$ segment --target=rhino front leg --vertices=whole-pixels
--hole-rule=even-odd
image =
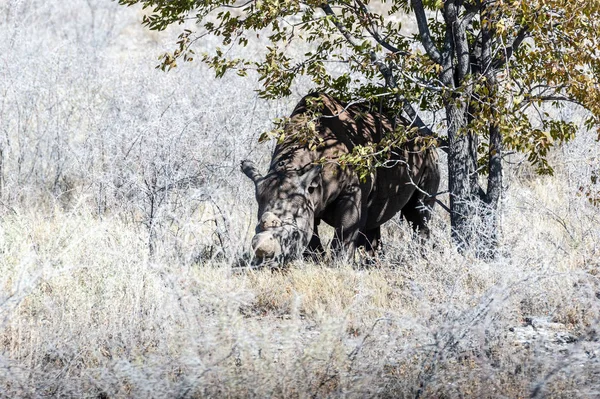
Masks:
[[[310,259],[316,262],[322,260],[325,254],[325,250],[320,239],[318,231],[318,225],[320,221],[319,219],[315,219],[313,235],[303,255],[305,259]]]
[[[364,234],[360,234],[357,245],[357,247],[363,246],[365,250],[369,256],[374,257],[381,248],[381,231],[379,226],[368,230]]]
[[[354,260],[354,253],[360,232],[363,231],[366,224],[366,213],[365,204],[361,202],[362,194],[361,189],[355,186],[341,195],[333,204],[335,235],[332,244],[332,251],[335,256],[344,255],[347,260]]]

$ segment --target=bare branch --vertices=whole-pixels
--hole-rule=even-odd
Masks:
[[[552,96],[553,95],[549,95],[547,96],[534,96],[526,98],[525,101],[529,102],[544,101],[555,101],[568,102],[584,107],[586,106],[574,98],[570,98],[565,96],[556,95]]]
[[[239,9],[240,9],[254,2],[256,0],[249,0],[245,2],[240,4],[223,4],[218,7],[226,8]]]
[[[407,173],[408,178],[410,179],[410,183],[406,183],[413,186],[417,190],[429,198],[433,198],[443,209],[449,213],[451,213],[450,208],[440,201],[437,197],[443,194],[450,193],[447,191],[433,193],[429,193],[418,186],[414,181],[410,173]],[[404,165],[408,169],[410,169],[410,165],[405,161],[401,159],[395,159],[393,160],[387,161],[383,163],[382,167],[390,168],[394,167],[398,164]]]

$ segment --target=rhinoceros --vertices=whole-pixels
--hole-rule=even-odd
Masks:
[[[242,172],[254,182],[256,199],[258,203],[258,221],[252,243],[254,254],[259,261],[286,262],[303,254],[324,254],[317,227],[322,219],[336,230],[331,244],[332,254],[343,254],[353,259],[355,249],[362,246],[371,253],[380,246],[380,226],[399,212],[421,236],[429,237],[428,223],[440,180],[436,148],[422,144],[423,140],[412,139],[394,150],[385,167],[379,167],[362,180],[351,166],[342,167],[337,161],[341,155],[351,153],[355,146],[381,142],[384,134],[393,130],[393,120],[384,114],[372,111],[365,105],[347,105],[324,93],[313,93],[305,97],[297,104],[286,125],[284,140],[275,147],[268,173],[263,177],[252,161],[244,160],[241,164]],[[303,139],[301,131],[314,113],[314,100],[318,100],[320,117],[314,122],[314,141]],[[312,145],[315,141],[321,144]]]

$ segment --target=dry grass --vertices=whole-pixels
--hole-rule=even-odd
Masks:
[[[2,392],[7,396],[212,396],[353,396],[405,397],[410,396],[528,396],[540,385],[543,395],[592,397],[596,391],[598,345],[595,330],[599,315],[597,242],[599,230],[576,219],[595,218],[598,212],[579,198],[580,214],[558,223],[547,215],[565,207],[545,190],[558,190],[552,179],[548,178],[522,186],[513,194],[520,207],[530,207],[526,213],[510,208],[511,196],[506,201],[503,244],[507,255],[489,263],[456,254],[445,238],[443,218],[436,219],[435,247],[426,247],[425,256],[413,241],[389,240],[388,257],[376,268],[360,271],[349,266],[297,263],[282,271],[259,270],[239,273],[232,270],[228,261],[185,262],[162,247],[156,256],[149,257],[144,227],[111,217],[100,219],[83,206],[68,212],[60,209],[38,209],[2,217],[1,264],[4,297],[2,307]],[[529,204],[525,199],[534,191],[541,198]],[[393,228],[409,235],[404,225]]]
[[[516,157],[506,171],[507,190],[501,205],[500,255],[493,262],[457,254],[449,238],[447,216],[438,208],[432,223],[432,240],[423,247],[413,240],[408,227],[396,219],[384,227],[385,256],[372,268],[298,262],[281,271],[263,270],[240,272],[232,267],[248,248],[256,206],[250,184],[238,170],[239,160],[249,156],[265,166],[270,146],[258,146],[255,141],[273,117],[287,114],[306,88],[299,84],[295,98],[279,102],[259,102],[252,90],[255,83],[230,77],[218,83],[197,63],[167,76],[152,69],[152,61],[163,45],[159,36],[146,36],[136,24],[137,11],[118,9],[113,3],[75,1],[69,11],[50,2],[9,2],[10,16],[0,22],[0,146],[2,150],[0,174],[0,397],[463,397],[596,397],[600,392],[600,346],[596,332],[600,316],[600,209],[592,205],[579,188],[592,186],[591,173],[600,168],[599,145],[587,132],[553,154],[556,177],[537,177]],[[577,121],[577,112],[563,116]]]

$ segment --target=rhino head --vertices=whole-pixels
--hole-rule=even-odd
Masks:
[[[256,257],[260,261],[270,261],[281,262],[298,257],[306,247],[312,237],[314,226],[315,206],[320,196],[322,182],[321,177],[321,166],[310,165],[299,170],[284,168],[272,170],[266,175],[262,176],[255,166],[253,162],[246,160],[241,163],[241,170],[255,183],[255,194],[258,204],[258,221],[252,241],[252,248]]]

